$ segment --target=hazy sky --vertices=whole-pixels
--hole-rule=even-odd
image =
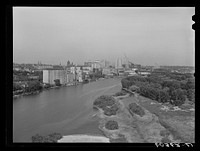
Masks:
[[[74,63],[81,64],[85,61],[92,60],[100,60],[105,59],[114,63],[117,57],[124,57],[124,53],[133,63],[139,63],[143,65],[155,65],[156,62],[159,65],[194,65],[194,57],[195,53],[194,46],[194,32],[192,29],[192,17],[195,13],[195,7],[185,7],[180,8],[176,7],[170,8],[159,7],[155,8],[123,7],[109,7],[105,8],[101,7],[95,7],[91,8],[83,7],[56,7],[13,7],[13,61],[17,63],[37,63],[38,61],[49,64],[66,64],[67,60],[73,61]]]

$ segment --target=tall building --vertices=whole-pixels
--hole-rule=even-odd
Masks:
[[[123,68],[122,63],[122,59],[121,58],[117,58],[115,66],[116,70],[117,69]]]

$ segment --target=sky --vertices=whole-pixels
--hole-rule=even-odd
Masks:
[[[114,64],[117,58],[123,58],[126,56],[133,63],[144,65],[179,65],[194,66],[195,46],[194,48],[195,37],[195,33],[192,29],[192,17],[195,13],[195,8],[193,7],[136,7],[52,7],[13,7],[13,62],[18,63],[37,63],[39,61],[45,64],[66,64],[68,60],[77,64],[82,64],[86,61],[107,60]]]

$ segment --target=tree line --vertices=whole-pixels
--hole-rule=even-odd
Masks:
[[[195,78],[190,74],[179,74],[166,72],[166,74],[158,75],[154,73],[146,77],[138,76],[133,76],[125,78],[121,80],[122,86],[124,88],[126,88],[136,92],[143,96],[162,103],[168,102],[172,104],[177,106],[182,105],[185,101],[187,99],[192,102],[195,102]]]

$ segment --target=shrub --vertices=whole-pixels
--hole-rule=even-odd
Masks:
[[[130,105],[129,103],[129,109],[132,114],[134,113],[141,116],[141,117],[145,115],[145,113],[142,107],[141,107],[135,103],[131,103]]]
[[[126,79],[122,79],[121,82],[123,88],[128,88],[133,84],[135,84],[131,82]]]
[[[105,128],[109,130],[113,130],[118,129],[118,123],[115,121],[107,121],[105,125]]]
[[[93,105],[103,109],[105,109],[106,106],[113,106],[111,105],[115,104],[115,99],[111,96],[110,96],[105,95],[101,96],[94,101]]]
[[[130,87],[130,91],[135,92],[139,92],[139,87],[135,85],[134,85]]]
[[[52,143],[56,143],[57,141],[58,140],[62,138],[62,135],[59,133],[54,133],[50,134],[46,136],[42,136],[38,134],[37,134],[34,136],[32,136],[32,142],[43,143],[51,142]]]
[[[55,79],[54,81],[56,86],[61,86],[60,79]]]
[[[108,116],[115,115],[116,115],[119,108],[118,107],[115,103],[114,105],[109,108],[107,106],[104,110],[104,114]]]
[[[22,88],[19,84],[13,83],[13,91],[22,90]]]
[[[183,104],[184,104],[184,103],[186,99],[186,97],[184,91],[181,89],[176,89],[178,90],[174,90],[171,95],[171,100],[173,100],[172,104],[177,105],[175,106],[179,106]]]
[[[127,94],[125,91],[122,91],[115,93],[114,96],[122,96]]]

